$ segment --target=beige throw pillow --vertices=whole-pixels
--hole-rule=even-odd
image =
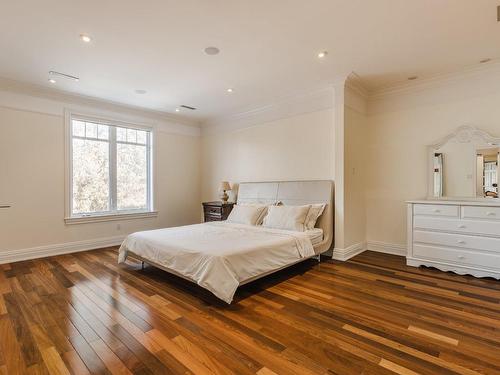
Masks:
[[[231,223],[235,223],[251,225],[257,225],[258,221],[262,216],[267,207],[265,206],[251,206],[235,205],[232,210],[227,219],[227,222]]]
[[[310,230],[315,228],[316,223],[318,219],[323,213],[326,206],[326,204],[312,204],[307,215],[305,222],[305,226],[306,230]]]
[[[305,231],[305,221],[311,205],[305,205],[303,206],[269,206],[267,215],[264,219],[263,226],[270,228],[297,231]]]

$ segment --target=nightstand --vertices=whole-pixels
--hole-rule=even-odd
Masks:
[[[203,202],[204,216],[204,222],[215,221],[219,221],[226,220],[234,205],[234,203],[232,202],[212,201],[214,202]]]

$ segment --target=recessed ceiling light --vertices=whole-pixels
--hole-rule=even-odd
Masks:
[[[90,43],[92,40],[90,36],[86,34],[81,34],[80,37],[81,40],[86,43]]]
[[[229,93],[232,93],[233,91],[233,89],[232,88],[228,88],[226,91]]]
[[[56,80],[52,79],[47,80],[52,84],[55,84],[56,82]]]
[[[142,89],[139,89],[135,90],[135,93],[141,95],[148,93],[147,92],[147,91]]]
[[[490,58],[486,58],[481,60],[480,59],[480,63],[486,63],[491,61],[492,59]]]
[[[216,55],[220,53],[220,51],[217,47],[211,46],[206,48],[205,47],[204,52],[208,55]]]
[[[409,79],[407,80],[411,80],[410,81],[418,79],[418,76],[411,76],[407,78]]]
[[[176,108],[175,110],[176,112],[180,112],[180,108]]]
[[[317,56],[321,59],[326,57],[328,53],[327,51],[321,51],[323,52],[319,52]]]

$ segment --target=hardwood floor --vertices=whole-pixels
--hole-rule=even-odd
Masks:
[[[403,258],[384,254],[366,252],[345,263],[330,261],[319,264],[309,261],[241,288],[234,304],[228,306],[197,286],[151,267],[141,270],[139,263],[117,266],[115,249],[92,251],[0,266],[0,374],[212,374],[431,374],[500,374],[500,281],[459,276],[434,270],[405,267]]]

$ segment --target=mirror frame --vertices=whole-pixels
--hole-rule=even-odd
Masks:
[[[474,184],[474,191],[475,197],[455,197],[447,196],[435,197],[433,193],[434,191],[434,176],[432,171],[434,170],[434,155],[437,149],[441,148],[443,146],[448,142],[454,139],[461,143],[469,143],[477,139],[482,141],[487,144],[491,143],[494,146],[500,146],[500,138],[493,137],[488,133],[475,127],[469,125],[465,125],[459,127],[452,133],[444,137],[434,144],[427,146],[428,161],[427,164],[427,177],[428,181],[427,196],[427,200],[462,200],[485,201],[491,201],[492,198],[482,197],[477,197],[476,184]],[[477,173],[476,166],[474,166],[474,177]]]

